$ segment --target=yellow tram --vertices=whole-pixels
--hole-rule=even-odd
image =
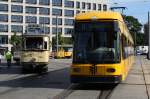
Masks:
[[[134,62],[134,47],[133,49],[134,43],[132,37],[128,30],[126,25],[121,14],[117,12],[105,11],[107,12],[99,12],[93,11],[91,12],[81,13],[76,16],[75,19],[75,30],[73,35],[72,36],[74,43],[73,56],[73,60],[71,68],[71,75],[70,73],[72,83],[118,83],[124,80],[125,80],[126,77],[131,67]]]

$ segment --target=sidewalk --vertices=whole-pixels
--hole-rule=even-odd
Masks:
[[[128,75],[128,76],[125,81],[118,85],[112,94],[112,97],[109,99],[149,99],[150,93],[150,60],[148,60],[147,61],[146,56],[137,56],[135,62],[132,67]]]

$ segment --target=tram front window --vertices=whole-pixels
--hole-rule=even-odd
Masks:
[[[115,63],[119,62],[120,58],[119,43],[119,33],[115,30],[116,26],[116,22],[112,21],[101,21],[97,22],[76,22],[75,25],[74,45],[74,55],[73,62],[76,63]]]
[[[28,50],[43,50],[44,48],[43,44],[44,46],[43,42],[43,38],[37,37],[29,37],[25,39],[25,49]]]

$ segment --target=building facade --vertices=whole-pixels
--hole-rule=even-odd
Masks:
[[[58,32],[61,32],[63,37],[64,36],[67,37],[71,37],[71,32],[72,34],[73,28],[74,16],[80,12],[91,11],[95,10],[96,11],[105,11],[109,9],[109,4],[107,0],[0,0],[0,46],[8,48],[10,50],[12,46],[9,44],[9,40],[12,34],[16,33],[19,35],[20,35],[25,32],[26,26],[29,24],[44,24],[45,29],[45,33],[49,34],[51,38],[56,34],[56,16],[57,18],[58,28]]]

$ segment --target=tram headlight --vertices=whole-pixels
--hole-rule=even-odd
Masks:
[[[112,73],[114,73],[116,70],[113,68],[107,68],[107,72]]]
[[[82,70],[79,68],[72,68],[72,71],[78,73]]]

